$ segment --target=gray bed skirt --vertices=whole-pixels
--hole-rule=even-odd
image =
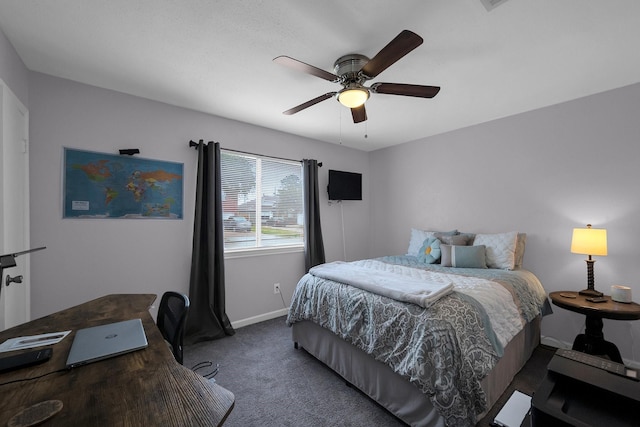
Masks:
[[[435,410],[428,397],[409,381],[394,372],[386,365],[376,360],[358,348],[341,339],[332,332],[308,320],[292,324],[292,337],[294,342],[339,374],[347,381],[362,391],[407,424],[422,427],[444,427],[444,420]],[[534,349],[540,343],[540,317],[536,317],[505,347],[504,355],[488,376],[481,382],[487,397],[488,408],[492,407],[530,357]],[[479,419],[486,414],[480,414]]]

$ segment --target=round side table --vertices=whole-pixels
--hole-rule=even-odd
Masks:
[[[587,297],[573,291],[559,291],[548,294],[553,304],[559,307],[582,314],[586,316],[585,334],[580,334],[574,339],[573,350],[595,355],[606,355],[610,360],[622,363],[622,358],[618,349],[614,344],[604,339],[603,330],[603,318],[615,320],[640,320],[640,305],[636,303],[619,303],[611,300],[610,296],[604,295],[606,302],[594,303],[586,300]]]

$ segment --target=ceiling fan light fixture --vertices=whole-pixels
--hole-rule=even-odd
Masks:
[[[362,106],[366,102],[369,97],[369,92],[367,89],[360,87],[347,87],[339,92],[338,97],[338,101],[343,105],[349,108],[356,108]]]
[[[371,59],[363,55],[351,53],[338,58],[334,63],[334,74],[287,56],[282,55],[275,58],[274,62],[288,67],[323,79],[343,86],[340,90],[326,93],[283,112],[286,115],[292,115],[328,99],[334,97],[343,105],[350,109],[354,123],[358,123],[368,120],[364,105],[367,101],[371,93],[375,93],[426,98],[433,98],[439,91],[441,87],[410,84],[386,83],[375,83],[365,87],[366,82],[376,77],[390,66],[394,64],[423,43],[423,38],[409,30],[403,30]],[[500,2],[509,0],[480,0]]]

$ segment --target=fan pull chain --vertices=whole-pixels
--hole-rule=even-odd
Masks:
[[[339,113],[339,144],[342,145],[342,108],[340,108],[338,109]]]

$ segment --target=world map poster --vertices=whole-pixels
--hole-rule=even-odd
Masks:
[[[128,218],[183,219],[183,164],[179,163],[146,159],[131,156],[115,155],[74,149],[64,148],[63,187],[64,209],[63,218]]]

